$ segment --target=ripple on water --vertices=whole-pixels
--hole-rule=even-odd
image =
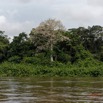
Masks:
[[[21,79],[15,78],[0,78],[0,103],[102,103],[103,101],[103,79],[100,80],[96,79],[90,79],[84,80],[81,78],[82,79],[72,78],[71,80],[66,78],[66,79],[64,78],[60,80],[60,78],[52,79],[47,78],[47,81],[45,77],[43,80],[43,78],[39,80],[38,77],[36,81],[36,78],[25,78]]]

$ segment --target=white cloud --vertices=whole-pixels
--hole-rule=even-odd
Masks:
[[[17,35],[22,32],[24,32],[29,33],[32,27],[31,28],[32,23],[28,21],[22,22],[12,22],[8,20],[5,16],[0,16],[0,30],[5,31],[5,34],[9,35],[9,37],[11,37],[15,35]]]
[[[11,3],[15,3],[19,2],[22,3],[26,3],[34,1],[35,0],[3,0],[2,3],[4,2],[7,3],[5,2]],[[0,2],[1,2],[1,1],[0,0]]]
[[[2,25],[6,23],[6,17],[2,15],[0,17],[0,24]]]
[[[91,1],[94,3],[96,1],[96,2],[99,1],[100,3],[100,5],[103,1],[103,0],[87,0],[88,1],[84,0],[73,0],[72,2],[68,3],[64,3],[55,5],[53,9],[54,9],[55,14],[54,17],[60,18],[68,28],[72,27],[83,26],[87,26],[91,25],[89,26],[96,25],[103,25],[103,23],[100,21],[102,21],[103,13],[103,7],[99,6],[95,7],[97,6],[93,6],[88,3]],[[70,1],[72,0],[68,0]]]
[[[17,1],[25,3],[34,1],[32,0],[17,0]]]
[[[99,6],[97,7],[103,6],[103,0],[87,0],[88,4],[92,6]]]
[[[0,0],[0,7],[3,9],[0,9],[0,29],[4,29],[9,36],[18,35],[21,31],[30,32],[31,29],[37,25],[39,25],[40,22],[49,18],[53,18],[61,20],[66,27],[68,28],[82,26],[86,26],[99,25],[103,26],[102,20],[103,18],[103,0]]]

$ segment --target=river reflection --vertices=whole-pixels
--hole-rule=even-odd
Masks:
[[[0,78],[0,103],[102,103],[103,101],[103,78]]]

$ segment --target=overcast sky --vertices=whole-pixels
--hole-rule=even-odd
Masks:
[[[28,33],[32,30],[31,29],[39,25],[39,23],[49,18],[54,18],[58,20],[61,20],[65,27],[68,28],[83,26],[88,27],[86,26],[99,25],[103,26],[103,0],[0,0],[0,30],[1,30],[5,31],[5,35],[6,34],[10,37],[17,35],[21,32],[24,32]]]

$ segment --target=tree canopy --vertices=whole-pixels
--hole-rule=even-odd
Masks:
[[[87,58],[91,58],[102,62],[103,60],[103,27],[98,25],[95,25],[91,27],[90,26],[87,28],[83,27],[73,28],[66,30],[61,21],[53,19],[49,19],[40,23],[37,27],[32,29],[29,35],[23,32],[13,38],[12,42],[9,42],[9,39],[7,35],[5,35],[5,32],[1,30],[0,33],[0,62],[7,61],[14,61],[25,62],[23,61],[36,62],[34,63],[40,62],[46,64],[46,62],[53,62],[69,63],[74,64],[87,59]]]
[[[53,52],[54,44],[58,43],[56,42],[60,40],[61,40],[62,36],[63,31],[64,33],[64,28],[63,24],[59,21],[57,19],[57,21],[54,19],[49,19],[45,21],[40,23],[40,25],[36,28],[32,29],[31,34],[30,32],[30,37],[32,41],[33,43],[34,41],[34,43],[37,47],[37,48],[41,50],[45,49],[49,49],[49,50],[51,53],[50,58],[52,63],[53,59]]]

